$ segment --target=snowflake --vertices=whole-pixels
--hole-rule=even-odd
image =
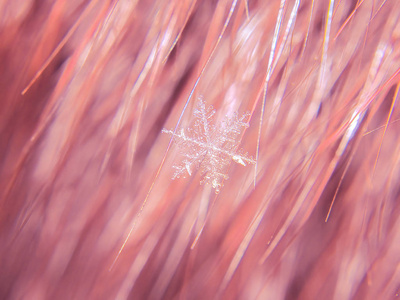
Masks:
[[[248,127],[247,119],[250,117],[248,112],[239,117],[236,112],[231,116],[226,116],[224,120],[220,123],[218,127],[214,126],[214,119],[215,111],[212,106],[206,107],[204,100],[199,100],[193,114],[195,119],[193,127],[177,130],[178,131],[163,129],[162,132],[170,134],[180,149],[180,153],[183,158],[179,164],[174,165],[175,171],[172,179],[183,177],[192,175],[194,170],[199,170],[202,177],[201,183],[211,184],[217,194],[222,187],[224,180],[228,179],[227,173],[230,162],[233,161],[244,166],[248,164],[255,164],[255,160],[246,153],[238,149],[239,144],[238,139],[243,129]]]

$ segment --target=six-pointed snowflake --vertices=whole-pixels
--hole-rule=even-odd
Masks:
[[[249,118],[248,112],[239,117],[237,113],[227,117],[216,127],[214,121],[215,111],[212,106],[206,107],[204,100],[199,100],[193,114],[195,119],[193,127],[182,129],[176,131],[163,129],[162,132],[172,135],[175,142],[178,146],[183,159],[177,164],[174,167],[176,171],[173,176],[174,179],[188,175],[191,176],[194,171],[199,169],[202,177],[201,183],[207,183],[212,185],[217,194],[223,185],[223,181],[228,178],[227,173],[229,165],[232,160],[244,166],[247,164],[255,164],[255,160],[246,153],[238,149],[239,144],[238,139],[243,129],[248,127],[247,119]]]

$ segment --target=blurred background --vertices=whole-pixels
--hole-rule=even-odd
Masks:
[[[400,138],[398,94],[400,79],[400,2],[393,0],[334,1],[294,0],[267,1],[245,0],[0,0],[0,299],[395,299],[399,294],[400,267],[399,180]],[[196,118],[196,108],[201,101],[216,111],[209,124],[218,139],[219,130],[228,116],[248,114],[240,134],[232,135],[233,152],[257,162],[244,165],[230,154],[226,164],[220,164],[222,157],[206,148],[199,149],[175,137],[183,132],[199,141],[208,137]],[[202,151],[202,155],[180,177],[173,180],[175,168]],[[218,189],[206,178],[220,173],[224,176]],[[227,149],[227,140],[217,147]]]

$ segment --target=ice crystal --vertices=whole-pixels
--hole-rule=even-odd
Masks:
[[[227,173],[230,162],[233,161],[244,166],[255,163],[252,157],[238,149],[240,135],[243,129],[249,126],[247,122],[250,113],[246,113],[240,116],[236,113],[230,116],[226,116],[224,120],[217,127],[214,123],[214,119],[215,111],[212,106],[207,106],[201,98],[198,102],[193,114],[194,118],[194,122],[193,126],[186,129],[181,129],[176,131],[172,130],[163,129],[162,132],[172,135],[174,142],[178,145],[182,159],[178,164],[174,165],[175,171],[172,180],[180,177],[191,176],[195,170],[199,170],[202,177],[201,183],[211,184],[217,194],[222,187],[224,180],[228,179]]]

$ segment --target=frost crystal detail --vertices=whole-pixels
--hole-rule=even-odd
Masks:
[[[238,139],[243,129],[249,126],[247,122],[249,117],[249,112],[239,117],[237,113],[227,117],[216,127],[214,121],[215,110],[211,106],[206,107],[204,100],[199,100],[193,114],[195,119],[193,127],[176,131],[164,129],[161,132],[171,135],[180,149],[180,153],[183,158],[179,164],[174,165],[175,171],[172,180],[181,177],[191,176],[195,170],[199,169],[202,177],[201,183],[211,184],[217,194],[222,187],[224,180],[228,179],[227,173],[230,162],[233,161],[244,166],[248,164],[255,164],[255,160],[246,153],[238,149],[239,144]]]

